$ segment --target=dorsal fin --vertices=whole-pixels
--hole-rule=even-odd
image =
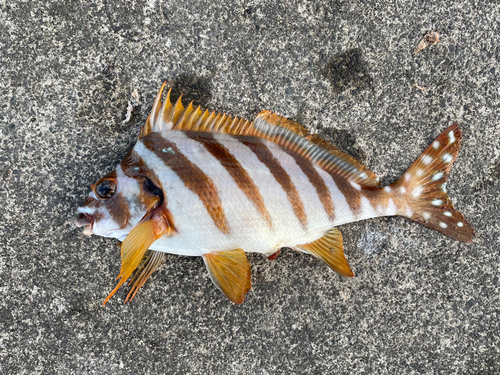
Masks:
[[[344,153],[326,141],[316,134],[310,134],[304,127],[297,123],[268,111],[263,111],[258,115],[253,124],[257,136],[268,139],[280,145],[296,152],[316,164],[328,172],[337,174],[359,185],[367,187],[376,187],[380,186],[379,178],[371,171],[353,158]]]
[[[162,104],[161,97],[165,84],[163,84],[157,95],[150,115],[140,133],[139,138],[155,132],[163,132],[172,130],[187,131],[194,131],[227,134],[239,136],[254,136],[271,141],[283,147],[290,149],[317,164],[327,172],[336,174],[363,187],[376,187],[380,186],[379,178],[371,171],[360,163],[324,140],[316,134],[310,134],[306,128],[299,124],[269,111],[262,111],[253,122],[219,113],[202,111],[200,107],[194,108],[191,102],[187,108],[182,107],[181,96],[173,105],[170,100],[171,88]]]
[[[243,135],[253,128],[253,124],[249,121],[229,116],[225,114],[213,112],[211,114],[208,110],[202,111],[200,105],[196,108],[190,103],[186,109],[181,104],[182,94],[173,105],[170,100],[171,89],[169,90],[165,99],[162,103],[161,98],[165,86],[165,82],[158,92],[154,102],[153,107],[149,116],[139,135],[140,139],[152,133],[164,132],[172,130],[205,132]]]

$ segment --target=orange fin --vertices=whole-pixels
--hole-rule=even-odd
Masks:
[[[459,152],[462,138],[462,134],[458,124],[454,124],[441,133],[412,165],[403,176],[390,187],[404,193],[400,199],[398,213],[457,240],[465,242],[472,242],[474,231],[471,225],[467,222],[459,211],[455,210],[446,192],[446,181],[450,170]]]
[[[311,134],[302,126],[296,122],[275,114],[269,111],[263,111],[256,118],[254,124],[257,136],[268,139],[271,141],[296,152],[307,159],[315,163],[328,172],[336,174],[348,180],[356,183],[362,186],[373,187],[378,187],[380,184],[379,179],[374,173],[357,161],[326,141],[316,134]]]
[[[239,136],[253,136],[266,139],[296,152],[307,159],[317,164],[328,172],[336,174],[362,186],[375,187],[380,186],[379,179],[374,173],[357,161],[324,140],[316,134],[310,134],[306,128],[299,124],[269,111],[262,111],[253,122],[219,113],[203,111],[198,106],[195,110],[191,103],[187,108],[182,107],[181,96],[174,105],[170,102],[170,90],[162,104],[161,100],[164,84],[159,91],[154,103],[151,113],[139,136],[141,138],[153,132],[163,132],[172,130],[206,132],[228,134]]]
[[[328,266],[341,275],[348,277],[352,277],[354,275],[345,257],[343,250],[343,240],[340,231],[336,228],[332,228],[322,237],[315,241],[307,244],[295,246],[293,249],[304,252],[309,253],[324,261]]]
[[[166,82],[164,82],[157,94],[153,106],[152,111],[148,117],[144,126],[142,127],[138,138],[140,139],[152,133],[157,132],[155,129],[155,123],[157,123],[160,112],[161,100],[162,95]],[[168,100],[169,95],[166,99]]]
[[[165,254],[162,252],[152,250],[148,250],[144,256],[139,266],[136,270],[128,285],[132,285],[132,286],[124,302],[132,301],[138,291],[144,284],[147,280],[165,260]]]
[[[208,253],[202,256],[206,265],[211,278],[215,285],[233,302],[237,304],[242,304],[246,294],[251,288],[251,268],[245,253],[241,248],[229,251]]]
[[[252,123],[248,121],[214,112],[210,114],[208,111],[202,111],[200,107],[194,108],[191,102],[186,109],[182,104],[182,94],[173,105],[170,100],[171,88],[168,92],[165,101],[161,102],[162,94],[165,86],[165,82],[158,92],[150,114],[146,122],[139,135],[139,139],[155,132],[164,132],[172,130],[187,131],[193,131],[221,133],[240,135],[248,128],[252,128]]]
[[[141,263],[149,247],[158,239],[164,235],[170,235],[174,230],[170,223],[167,215],[168,211],[162,207],[158,207],[145,217],[144,221],[131,230],[122,243],[121,250],[122,263],[120,273],[116,279],[120,279],[117,286],[108,296],[103,303],[104,306],[108,301],[116,292],[120,287],[132,274]]]

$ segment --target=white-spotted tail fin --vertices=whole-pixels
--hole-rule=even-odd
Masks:
[[[454,124],[441,133],[413,164],[401,178],[389,187],[393,190],[402,193],[398,204],[399,214],[409,218],[459,241],[472,242],[474,231],[471,225],[467,222],[459,211],[455,210],[446,192],[446,179],[460,149],[462,134],[458,124]]]

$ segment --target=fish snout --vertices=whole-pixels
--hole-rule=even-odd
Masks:
[[[85,213],[80,213],[77,217],[76,222],[76,226],[79,227],[85,227],[83,233],[86,235],[91,235],[92,233],[92,229],[95,219],[91,214]]]

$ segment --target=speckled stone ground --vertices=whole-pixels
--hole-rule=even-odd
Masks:
[[[500,374],[499,232],[500,122],[500,6],[498,2],[454,1],[443,2],[303,1],[186,1],[24,1],[0,0],[0,289],[0,374],[369,374]],[[380,175],[384,183],[395,181],[438,133],[456,121],[464,128],[464,145],[448,184],[452,200],[478,231],[474,244],[461,244],[404,218],[384,218],[342,226],[346,253],[357,277],[343,280],[313,258],[287,250],[274,262],[252,255],[253,289],[242,306],[233,305],[212,285],[201,259],[171,256],[130,304],[122,305],[125,288],[104,308],[100,304],[112,288],[119,269],[119,251],[114,240],[85,236],[74,225],[75,209],[87,194],[90,184],[109,171],[129,151],[150,109],[156,91],[163,80],[199,104],[250,119],[266,108],[298,121],[332,141]],[[442,42],[414,56],[413,51],[421,38],[432,29],[440,32]],[[129,122],[122,125],[130,93],[137,87],[142,101]]]

